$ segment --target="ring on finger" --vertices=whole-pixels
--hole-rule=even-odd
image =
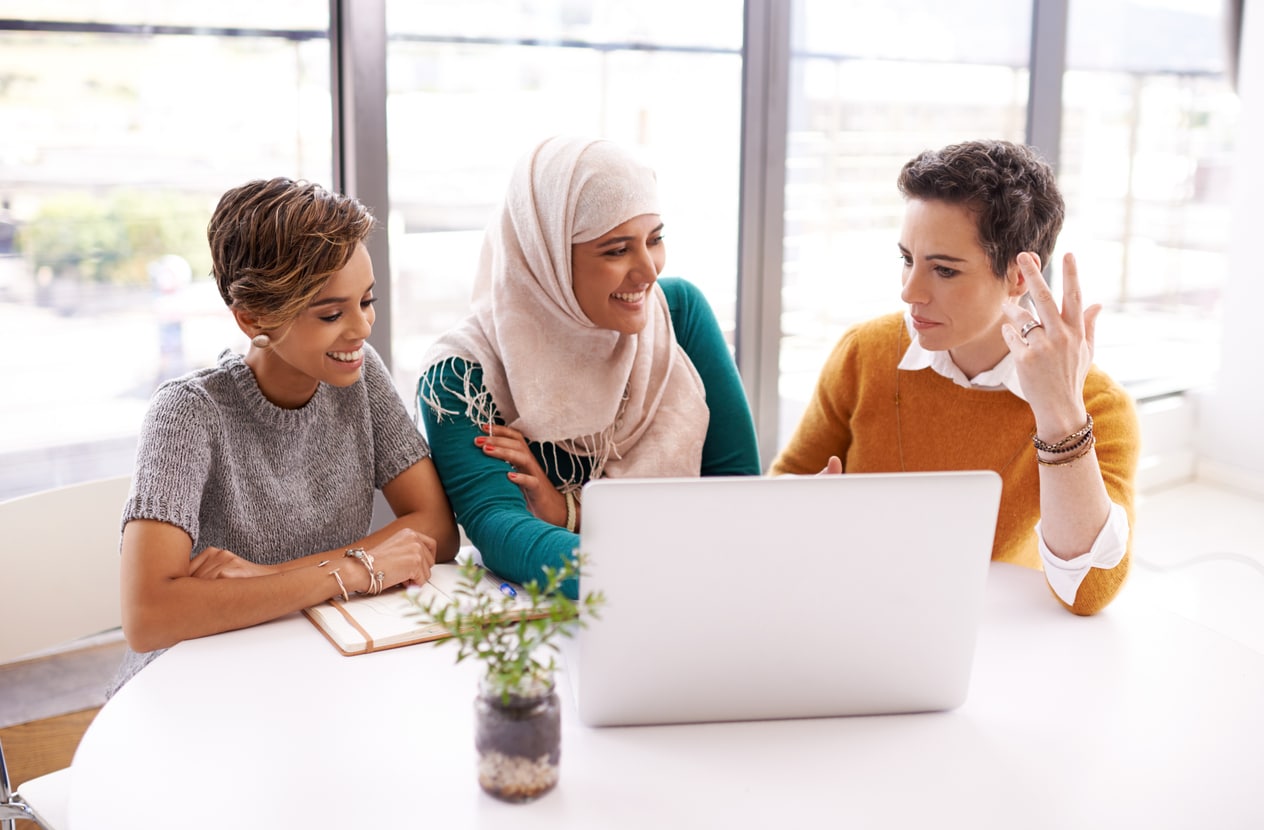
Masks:
[[[1019,336],[1025,340],[1027,336],[1033,330],[1042,326],[1042,323],[1033,319],[1024,324],[1019,331]]]

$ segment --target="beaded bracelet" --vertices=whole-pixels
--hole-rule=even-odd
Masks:
[[[1074,452],[1083,448],[1094,436],[1094,432],[1090,431],[1083,435],[1073,443],[1053,449],[1046,449],[1040,448],[1042,452],[1053,454],[1058,454]]]
[[[1051,461],[1044,460],[1037,456],[1037,460],[1040,465],[1049,467],[1069,465],[1088,454],[1095,447],[1095,437],[1090,433],[1086,441],[1081,442],[1083,445],[1082,449],[1071,456]]]
[[[1091,414],[1088,414],[1085,426],[1053,444],[1045,442],[1038,437],[1035,430],[1031,433],[1031,438],[1036,449],[1043,452],[1050,453],[1068,452],[1080,447],[1093,432],[1094,423]]]

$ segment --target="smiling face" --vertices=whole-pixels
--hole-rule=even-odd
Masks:
[[[373,288],[374,276],[370,258],[365,246],[358,242],[348,263],[332,275],[310,304],[292,321],[277,329],[266,331],[272,342],[267,348],[251,347],[246,359],[264,396],[279,407],[300,408],[312,397],[321,382],[340,387],[352,385],[360,379],[364,356],[363,348],[375,320]],[[250,318],[238,313],[239,323],[249,336],[261,330]]]
[[[627,334],[639,333],[648,321],[649,291],[665,264],[665,245],[663,237],[663,224],[658,214],[643,214],[620,225],[591,241],[572,245],[572,277],[574,294],[582,310],[596,327]]]
[[[907,202],[899,244],[903,265],[901,299],[908,304],[920,345],[928,350],[949,351],[954,363],[970,378],[995,366],[1009,352],[1000,330],[1004,319],[1002,305],[1025,294],[1025,280],[1014,261],[1003,278],[996,276],[978,239],[976,217],[967,206],[935,200],[911,199]]]

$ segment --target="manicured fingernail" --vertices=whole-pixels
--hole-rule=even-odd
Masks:
[[[483,448],[486,451],[491,451],[495,449],[490,443],[484,443]]]
[[[512,481],[517,481],[520,474],[513,472],[508,472],[507,477]]]
[[[483,446],[488,439],[485,437],[481,436],[474,439],[474,443],[478,446]]]

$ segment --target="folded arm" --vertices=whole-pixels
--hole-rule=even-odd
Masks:
[[[193,540],[182,528],[160,521],[139,518],[128,522],[122,533],[121,594],[124,633],[132,650],[143,652],[168,647],[183,640],[223,632],[271,620],[341,595],[344,587],[348,593],[368,591],[370,572],[360,561],[345,556],[346,548],[363,547],[373,556],[375,569],[383,573],[384,586],[427,580],[433,562],[453,559],[459,543],[455,523],[432,463],[427,459],[412,466],[382,489],[398,518],[386,526],[348,546],[304,556],[275,565],[263,565],[245,560],[230,551],[210,546],[191,557]]]

